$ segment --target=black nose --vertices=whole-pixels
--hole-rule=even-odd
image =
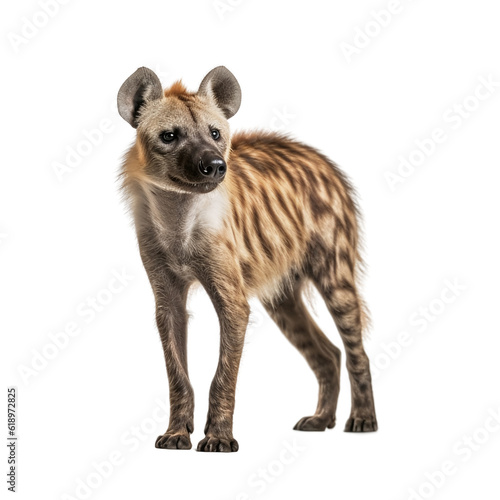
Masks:
[[[225,174],[227,169],[225,161],[219,157],[209,157],[204,159],[200,158],[198,165],[200,171],[204,176],[213,178],[219,180],[223,178]]]

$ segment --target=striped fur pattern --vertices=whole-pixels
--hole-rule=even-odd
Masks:
[[[227,69],[220,67],[209,73],[196,93],[189,93],[179,81],[163,92],[155,74],[142,67],[124,83],[118,97],[120,114],[137,129],[137,140],[126,155],[123,167],[123,184],[132,208],[143,262],[155,294],[157,323],[164,350],[170,389],[171,410],[169,428],[155,443],[158,448],[184,449],[191,447],[190,435],[193,431],[194,395],[189,381],[186,354],[187,317],[186,299],[189,288],[195,282],[201,283],[212,300],[220,321],[220,359],[211,387],[205,437],[198,446],[199,451],[235,451],[239,448],[232,431],[236,379],[249,315],[248,299],[259,297],[267,311],[288,339],[303,355],[315,374],[319,384],[318,404],[314,415],[300,419],[294,429],[308,431],[319,431],[334,427],[339,384],[341,354],[314,322],[304,305],[302,292],[308,282],[318,289],[334,319],[345,348],[352,393],[352,409],[345,431],[375,431],[377,427],[368,358],[363,348],[362,337],[367,315],[357,284],[360,264],[359,245],[359,219],[352,188],[345,176],[333,162],[316,150],[284,135],[262,132],[238,133],[231,137],[227,120],[239,107],[239,85]],[[217,181],[203,177],[199,170],[207,161],[228,168]],[[167,144],[160,140],[170,130]]]

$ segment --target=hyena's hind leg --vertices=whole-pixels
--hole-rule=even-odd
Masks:
[[[340,375],[340,361],[341,353],[339,349],[332,344],[319,328],[309,314],[303,302],[301,294],[304,279],[298,278],[292,290],[285,293],[278,299],[272,303],[262,301],[264,307],[290,342],[294,345],[305,358],[317,378],[319,385],[318,403],[314,415],[305,417],[298,421],[294,428],[295,430],[310,431],[323,431],[327,428],[333,428],[335,424],[335,416],[339,391]]]
[[[323,248],[315,253],[315,264],[312,278],[320,293],[324,299],[328,309],[334,320],[343,342],[346,353],[346,363],[349,375],[351,387],[351,413],[344,430],[348,432],[363,432],[376,431],[378,427],[375,411],[369,361],[364,349],[362,335],[365,319],[364,305],[357,289],[355,275],[356,257],[349,257],[349,253],[337,249],[335,253],[325,252]]]

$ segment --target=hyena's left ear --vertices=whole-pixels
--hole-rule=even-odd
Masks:
[[[145,67],[141,67],[134,72],[122,85],[120,88],[117,99],[118,110],[120,115],[136,129],[138,125],[141,107],[154,100],[162,98],[163,92],[161,83],[157,75],[151,70]]]
[[[239,83],[231,72],[223,66],[220,66],[215,68],[207,74],[201,83],[198,92],[199,94],[209,96],[213,98],[218,106],[223,112],[226,118],[228,119],[235,115],[239,108],[241,103],[241,89]]]

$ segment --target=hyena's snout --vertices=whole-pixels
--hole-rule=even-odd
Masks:
[[[212,149],[194,149],[191,151],[187,151],[171,169],[169,173],[170,181],[185,191],[196,193],[207,193],[215,189],[223,180],[227,171],[227,166],[223,157],[219,152]]]
[[[205,179],[214,182],[221,182],[225,176],[227,169],[226,163],[222,157],[218,154],[214,153],[210,151],[206,151],[200,155],[197,166],[198,166],[198,170]]]

